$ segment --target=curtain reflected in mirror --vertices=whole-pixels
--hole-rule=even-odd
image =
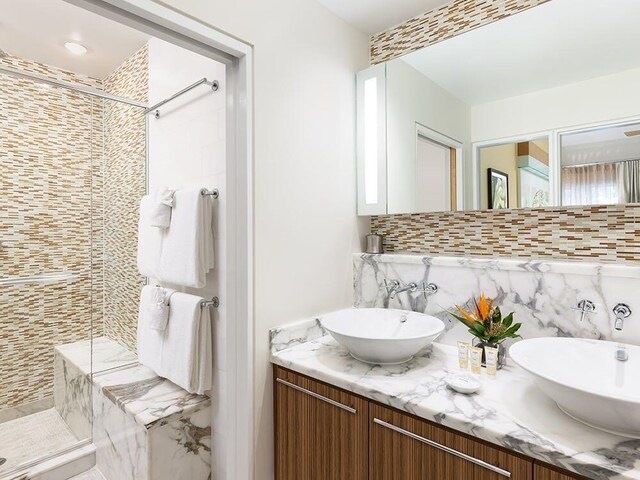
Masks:
[[[561,191],[562,205],[568,206],[640,203],[640,131],[637,129],[640,125],[615,125],[578,133],[563,135],[561,141],[562,148]]]

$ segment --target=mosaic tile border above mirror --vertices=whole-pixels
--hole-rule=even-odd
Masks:
[[[413,18],[391,29],[373,36],[371,40],[371,63],[376,64],[392,59],[424,47],[461,34],[542,4],[551,0],[455,0],[440,7]]]

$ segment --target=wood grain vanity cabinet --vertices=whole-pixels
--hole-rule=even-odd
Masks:
[[[537,461],[502,448],[358,396],[280,367],[274,365],[275,415],[275,480],[507,480],[575,480],[584,478],[544,465]]]
[[[532,480],[532,461],[525,457],[514,454],[437,425],[372,402],[369,409],[370,447],[369,451],[370,465],[370,480],[415,480],[434,479],[497,480]]]
[[[276,480],[366,480],[368,476],[368,412],[369,402],[365,399],[278,367],[275,367],[275,462]]]
[[[534,480],[586,480],[586,477],[579,476],[568,472],[561,471],[555,468],[545,466],[540,464],[536,462],[534,465]]]

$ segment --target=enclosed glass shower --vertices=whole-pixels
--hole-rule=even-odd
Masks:
[[[35,62],[5,55],[0,62],[0,479],[7,478],[34,465],[91,442],[91,375],[105,365],[95,365],[92,356],[100,337],[118,338],[119,343],[135,351],[136,296],[145,279],[136,273],[135,254],[138,204],[146,189],[146,92],[143,78],[137,77],[134,64],[102,81],[54,69]],[[63,359],[71,357],[78,370],[70,371]],[[145,61],[141,52],[137,61]]]

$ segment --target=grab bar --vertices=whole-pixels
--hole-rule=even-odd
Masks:
[[[44,284],[68,281],[73,281],[77,280],[78,276],[69,272],[60,272],[58,273],[53,273],[33,276],[17,277],[8,277],[0,279],[0,286],[6,286],[30,284]]]

